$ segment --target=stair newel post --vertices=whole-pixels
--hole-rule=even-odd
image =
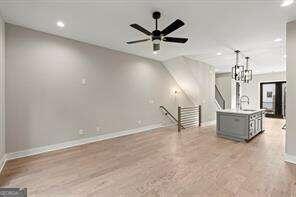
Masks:
[[[178,106],[178,132],[182,131],[181,130],[181,108],[182,107]]]
[[[201,105],[199,105],[198,108],[198,112],[199,114],[198,113],[199,121],[199,128],[201,125]]]

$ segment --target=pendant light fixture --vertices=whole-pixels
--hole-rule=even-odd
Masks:
[[[236,55],[236,63],[234,67],[232,67],[232,77],[235,81],[239,82],[240,81],[244,81],[244,66],[240,66],[239,63],[239,57],[240,51],[238,50],[235,51]]]
[[[249,59],[250,59],[249,57],[245,57],[246,61],[246,66],[244,72],[244,83],[249,83],[252,79],[252,71],[249,67]]]

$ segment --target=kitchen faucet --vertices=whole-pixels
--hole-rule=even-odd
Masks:
[[[249,97],[245,95],[243,95],[242,97],[241,95],[239,106],[240,106],[240,110],[242,110],[242,103],[247,103],[249,106]],[[245,97],[246,100],[244,100]]]

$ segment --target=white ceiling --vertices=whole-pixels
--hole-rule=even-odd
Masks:
[[[0,11],[6,22],[15,24],[66,37],[133,54],[163,61],[177,56],[184,55],[210,64],[216,67],[218,72],[227,72],[234,63],[233,49],[240,49],[244,55],[251,56],[254,69],[257,73],[285,70],[285,41],[277,43],[273,39],[280,38],[285,39],[285,23],[296,18],[296,5],[280,8],[281,0],[270,1],[242,0],[198,1],[174,0],[129,1],[70,0],[32,1],[0,0]],[[185,44],[178,44],[166,43],[162,44],[160,53],[155,56],[152,52],[151,42],[132,45],[126,45],[125,41],[145,38],[145,35],[130,27],[131,23],[137,23],[150,30],[154,30],[154,22],[151,15],[154,10],[162,11],[162,17],[159,22],[160,30],[178,18],[187,24],[169,36],[189,37],[189,41]],[[66,26],[62,29],[55,26],[58,20],[64,21]],[[222,56],[216,56],[217,52],[221,52]]]

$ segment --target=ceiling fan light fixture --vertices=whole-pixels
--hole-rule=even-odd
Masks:
[[[153,44],[160,44],[161,40],[159,39],[154,39],[153,42]]]

